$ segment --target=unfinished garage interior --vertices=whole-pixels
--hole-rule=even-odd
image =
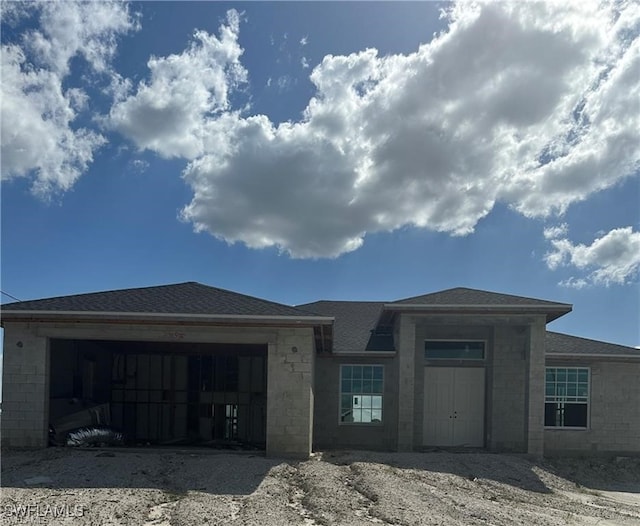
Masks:
[[[225,344],[75,340],[52,339],[50,343],[50,421],[56,436],[87,423],[98,424],[104,422],[122,431],[131,445],[199,445],[264,449],[266,442],[266,428],[267,346],[256,344]]]

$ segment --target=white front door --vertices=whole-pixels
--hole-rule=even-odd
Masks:
[[[423,444],[429,446],[453,446],[484,447],[484,426],[485,370],[481,367],[468,368],[456,367],[425,367],[424,378],[424,387],[425,397],[424,401]]]

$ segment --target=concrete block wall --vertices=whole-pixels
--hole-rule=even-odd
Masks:
[[[640,454],[640,369],[640,361],[622,362],[576,361],[564,362],[551,359],[547,361],[547,366],[590,367],[591,371],[590,400],[589,412],[590,420],[588,429],[544,429],[545,453],[550,455],[570,453],[577,454],[609,453],[614,454]]]
[[[268,347],[267,414],[267,455],[306,458],[310,455],[312,447],[314,396],[314,381],[315,345],[312,328],[296,329],[278,329],[276,343],[270,343]]]
[[[49,359],[48,338],[37,336],[30,324],[20,323],[6,323],[4,330],[2,395],[2,408],[1,443],[2,447],[45,447],[48,442],[49,367]]]
[[[526,406],[528,330],[526,326],[497,325],[494,330],[494,340],[491,359],[492,366],[491,375],[491,399],[490,428],[488,444],[491,450],[500,451],[526,452],[527,448],[526,425]]]
[[[545,382],[545,351],[546,329],[546,320],[543,315],[529,325],[528,358],[528,370],[527,409],[528,413],[527,422],[527,453],[536,457],[542,457],[544,452],[544,404]]]
[[[128,340],[133,341],[225,342],[234,343],[268,343],[267,430],[267,453],[276,456],[308,457],[311,451],[313,423],[313,391],[315,348],[312,328],[235,328],[213,330],[209,327],[190,327],[167,325],[150,326],[139,324],[124,325],[92,324],[77,325],[64,323],[32,324],[5,322],[3,378],[3,404],[1,433],[2,447],[45,447],[48,442],[49,399],[50,395],[49,338]]]
[[[414,449],[414,409],[415,387],[415,370],[416,366],[415,353],[415,345],[416,326],[413,318],[405,314],[401,314],[397,339],[398,365],[398,438],[397,447],[398,451],[410,451]]]
[[[315,391],[314,430],[313,449],[349,448],[386,451],[397,449],[398,403],[397,357],[382,357],[371,351],[370,356],[353,356],[338,353],[317,355],[316,360]],[[341,364],[359,364],[382,365],[384,369],[383,420],[381,424],[367,424],[339,423],[340,369]]]

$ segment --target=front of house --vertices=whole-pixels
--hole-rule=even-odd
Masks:
[[[314,448],[358,448],[407,451],[434,448],[466,447],[540,455],[560,453],[640,453],[640,353],[636,349],[548,332],[546,324],[572,311],[567,304],[461,288],[390,302],[319,302],[291,307],[191,282],[181,284],[87,294],[14,303],[3,306],[4,347],[2,445],[8,447],[46,447],[51,427],[60,434],[79,422],[77,415],[122,430],[132,443],[219,446],[240,445],[266,449],[268,455],[307,457]]]

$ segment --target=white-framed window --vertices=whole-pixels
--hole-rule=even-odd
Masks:
[[[547,367],[545,374],[545,427],[578,428],[588,428],[590,381],[590,370],[586,367]]]
[[[424,358],[427,360],[485,360],[485,341],[457,340],[425,340],[424,345]]]
[[[382,423],[383,419],[384,368],[382,365],[341,365],[340,372],[340,423],[369,424]]]

